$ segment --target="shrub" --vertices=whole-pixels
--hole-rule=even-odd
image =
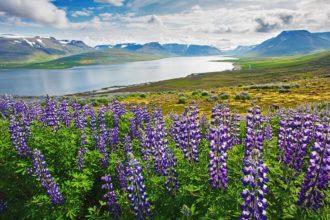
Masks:
[[[179,98],[178,103],[181,104],[185,104],[187,100],[185,96],[179,96]]]
[[[208,96],[209,94],[209,92],[205,90],[201,92],[201,95],[204,96]]]
[[[221,92],[218,96],[219,99],[224,100],[229,98],[229,94],[226,92]]]
[[[242,92],[240,92],[236,94],[235,99],[236,100],[250,100],[251,98],[248,92],[244,91]]]
[[[146,98],[146,94],[145,93],[141,93],[140,96],[142,98]]]

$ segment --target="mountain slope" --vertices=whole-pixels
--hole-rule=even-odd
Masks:
[[[144,61],[164,58],[164,56],[157,54],[146,54],[130,52],[122,49],[111,48],[113,49],[91,51],[91,52],[77,54],[60,58],[46,62],[36,63],[24,66],[30,68],[44,68],[48,69],[53,68],[59,69],[64,68],[68,68],[76,66],[87,65],[98,65],[115,64],[129,62],[140,61]]]
[[[245,55],[252,56],[270,57],[273,56],[285,56],[303,54],[330,49],[330,38],[329,33],[311,33],[305,30],[297,30],[293,31],[284,31],[277,36],[273,38],[267,40],[258,45],[246,53]]]
[[[93,49],[81,41],[69,40],[58,40],[52,37],[48,38],[40,37],[24,37],[8,35],[6,36],[0,36],[0,61],[5,62],[21,62],[28,61],[37,57],[43,57],[47,60],[47,57],[58,56],[62,56],[74,54],[89,51]]]

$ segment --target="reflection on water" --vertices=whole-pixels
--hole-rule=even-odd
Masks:
[[[233,64],[229,62],[209,62],[216,60],[225,60],[231,58],[221,57],[175,57],[158,60],[150,61],[135,62],[111,65],[87,66],[77,67],[69,69],[59,70],[24,69],[6,70],[0,70],[0,94],[25,95],[60,95],[93,90],[111,86],[136,84],[141,83],[163,80],[174,78],[183,77],[193,73],[198,73],[230,70],[233,68]]]

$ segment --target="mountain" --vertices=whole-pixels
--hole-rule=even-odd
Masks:
[[[83,41],[69,40],[58,40],[52,37],[47,38],[38,36],[34,37],[28,37],[9,35],[2,35],[0,38],[0,61],[5,62],[22,62],[37,58],[44,58],[54,56],[63,56],[75,54],[92,50],[94,49],[86,45]]]
[[[283,31],[277,36],[267,40],[258,45],[245,53],[244,55],[250,56],[272,57],[277,56],[285,56],[303,54],[319,51],[327,50],[330,49],[330,33],[312,33],[308,31],[304,30],[294,30],[292,31]]]
[[[229,50],[225,51],[223,51],[223,54],[227,55],[236,56],[241,56],[250,51],[258,45],[244,46],[240,45],[238,46],[234,49]]]
[[[99,49],[103,49],[114,48],[127,50],[133,52],[141,53],[160,54],[164,55],[185,56],[200,56],[213,55],[217,55],[222,54],[220,50],[214,47],[206,45],[192,45],[172,43],[165,44],[161,44],[157,42],[151,42],[145,44],[129,43],[125,43],[113,45],[99,45],[94,48]]]

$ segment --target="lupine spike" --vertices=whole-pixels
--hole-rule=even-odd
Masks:
[[[114,191],[113,185],[112,183],[111,176],[109,175],[104,175],[106,176],[102,176],[101,179],[104,183],[101,185],[103,191],[105,191],[105,193],[103,197],[107,202],[106,203],[108,209],[114,219],[119,219],[119,218],[121,214],[121,210],[120,206],[117,201],[117,197]]]
[[[31,174],[35,174],[39,179],[44,189],[46,190],[49,197],[51,201],[54,205],[60,205],[64,203],[64,199],[62,195],[59,190],[59,188],[57,184],[53,179],[46,166],[46,161],[45,163],[44,157],[41,153],[40,150],[35,149],[32,154],[33,163],[33,167],[30,171],[29,173]]]
[[[330,127],[324,124],[320,124],[316,126],[315,142],[314,142],[312,151],[310,155],[309,163],[301,189],[298,196],[299,200],[298,204],[304,207],[308,208],[312,208],[315,210],[321,207],[323,201],[326,194],[325,192],[328,188],[330,177],[329,175],[330,171]]]

